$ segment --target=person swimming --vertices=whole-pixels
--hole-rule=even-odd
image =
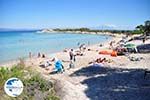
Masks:
[[[29,58],[32,58],[32,54],[33,53],[29,52]]]
[[[45,58],[46,57],[45,54],[42,54],[42,58]]]

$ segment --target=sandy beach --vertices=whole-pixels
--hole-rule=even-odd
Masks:
[[[150,12],[150,0],[8,0],[0,0],[0,9],[1,13],[0,24],[0,100],[150,100]]]
[[[40,72],[44,77],[48,79],[53,80],[56,85],[56,88],[57,94],[61,99],[62,100],[70,100],[71,97],[72,99],[73,100],[98,100],[102,99],[106,100],[126,100],[128,97],[128,100],[136,99],[139,100],[138,98],[145,98],[142,100],[149,100],[146,98],[150,97],[148,93],[149,91],[150,93],[150,87],[145,87],[150,84],[149,80],[144,80],[144,75],[145,69],[146,69],[150,70],[150,63],[149,65],[150,57],[150,53],[141,54],[139,53],[133,53],[128,55],[113,57],[109,55],[98,54],[100,50],[105,50],[109,49],[109,44],[110,42],[115,40],[115,44],[116,43],[121,40],[124,35],[116,35],[116,36],[111,39],[113,40],[110,40],[104,43],[102,47],[98,44],[93,45],[86,48],[91,50],[85,50],[83,56],[78,56],[76,57],[75,68],[68,69],[69,67],[69,56],[68,52],[59,52],[51,55],[45,58],[34,58],[28,59],[25,61],[25,65],[29,67],[31,67],[36,71]],[[45,61],[50,60],[54,57],[58,57],[57,58],[63,61],[64,69],[65,67],[65,72],[61,74],[48,74],[53,71],[54,65],[52,61],[52,65],[46,68],[43,68],[39,66],[40,62],[44,62]],[[99,64],[95,63],[90,64],[90,62],[92,62],[98,58],[105,58],[111,62],[103,62]],[[132,61],[128,58],[131,57],[142,57],[142,59],[138,61]],[[129,42],[131,43],[138,44],[142,44],[142,40],[138,40],[134,41]],[[2,66],[11,66],[16,63],[7,63],[9,64],[5,64]],[[150,43],[150,40],[147,40],[146,43]],[[136,97],[136,95],[140,95],[140,97]],[[124,95],[128,96],[124,98],[123,99]],[[149,78],[149,75],[147,75],[147,78]],[[115,94],[118,93],[118,95]]]

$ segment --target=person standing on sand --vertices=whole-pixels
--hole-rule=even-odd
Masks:
[[[145,43],[146,39],[146,37],[144,37],[143,40],[143,45]]]
[[[85,44],[81,44],[79,47],[79,50],[82,51],[83,50],[84,52],[86,48]]]
[[[75,63],[76,59],[75,57],[76,55],[73,49],[71,49],[69,53],[70,59],[71,61],[72,59]]]
[[[74,63],[76,60],[75,55],[76,57],[76,55],[73,49],[71,49],[69,53],[70,59],[69,68],[70,68],[74,67]]]
[[[114,41],[112,41],[109,43],[110,47],[108,48],[113,49],[113,45]]]

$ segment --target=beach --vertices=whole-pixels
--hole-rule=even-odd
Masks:
[[[69,68],[69,56],[68,52],[70,51],[64,52],[60,52],[52,54],[51,54],[45,58],[38,58],[36,57],[25,60],[25,65],[32,68],[36,71],[38,72],[47,79],[52,80],[56,84],[56,88],[57,94],[61,99],[62,100],[70,100],[71,97],[72,99],[73,100],[88,100],[92,99],[93,100],[106,99],[110,100],[110,99],[110,98],[114,97],[114,99],[112,99],[111,100],[115,100],[115,98],[123,98],[121,100],[125,100],[124,95],[121,91],[131,91],[132,89],[132,95],[131,97],[130,92],[124,92],[129,100],[135,98],[133,99],[137,99],[136,95],[139,95],[146,100],[148,99],[145,99],[150,96],[147,93],[150,89],[143,84],[148,84],[149,80],[144,80],[144,73],[146,69],[150,71],[150,64],[149,66],[150,57],[150,53],[132,53],[128,55],[119,56],[115,57],[108,55],[99,54],[100,49],[101,50],[105,50],[109,49],[110,42],[113,41],[116,43],[121,40],[124,35],[115,35],[115,37],[114,37],[108,41],[103,43],[101,47],[100,44],[97,44],[88,46],[86,50],[84,51],[83,56],[76,56],[76,62],[74,63],[75,67],[70,69]],[[43,62],[53,59],[51,58],[56,57],[62,61],[65,69],[65,72],[61,74],[50,74],[50,72],[52,72],[54,68],[54,64],[52,61],[52,65],[48,67],[44,68],[39,66],[41,62]],[[98,64],[96,63],[89,63],[94,61],[98,58],[105,58],[111,61],[107,62],[103,62]],[[141,60],[137,61],[132,61],[128,58],[131,57],[138,57],[142,58]],[[138,40],[134,41],[129,42],[131,43],[138,44],[142,44],[142,40]],[[15,63],[9,63],[4,65],[2,66],[11,66]],[[119,95],[119,96],[115,94],[115,91],[118,91]],[[150,40],[148,40],[144,43],[150,43]],[[149,77],[149,75],[146,76]],[[77,50],[79,49],[74,49]]]
[[[100,44],[98,44],[87,46],[87,49],[91,49],[88,51],[89,50],[85,50],[84,54],[86,55],[82,56],[77,56],[77,63],[76,61],[77,65],[75,66],[79,67],[82,66],[86,66],[88,63],[89,62],[99,57],[105,57],[110,58],[117,61],[119,59],[127,59],[125,60],[129,59],[125,56],[121,56],[113,57],[109,55],[100,55],[99,52],[101,50],[108,50],[109,48],[109,43],[112,41],[116,41],[116,43],[121,40],[123,36],[126,36],[124,35],[118,35],[116,34],[113,38],[105,42],[101,43],[104,46],[100,46]],[[68,52],[69,52],[69,48],[67,49],[68,51],[66,52],[63,51],[59,52],[50,54],[46,54],[46,58],[39,58],[36,56],[32,57],[34,58],[29,58],[25,60],[25,61],[28,67],[29,66],[39,66],[39,64],[40,62],[52,59],[54,57],[56,57],[60,59],[61,60],[63,60],[66,67],[67,69],[67,65],[69,61],[69,56]],[[19,60],[15,60],[13,61],[8,62],[6,63],[0,65],[2,66],[11,66],[19,62]],[[134,55],[146,57],[147,58],[149,55],[149,53],[145,53],[147,54],[130,54],[131,56],[133,55],[134,57]],[[129,42],[137,45],[139,44],[143,44],[141,40],[136,40],[131,42]],[[146,43],[150,43],[150,40],[149,40],[147,41],[146,42]],[[143,68],[143,66],[138,66],[141,68]],[[122,63],[127,61],[121,61]],[[77,50],[79,49],[74,49]],[[148,59],[144,59],[146,60]],[[143,64],[142,62],[141,64]]]
[[[109,49],[109,44],[110,42],[115,40],[116,42],[120,40],[123,35],[119,35],[113,38],[113,39],[108,41],[104,43],[102,47],[98,45],[101,45],[99,44],[92,45],[87,47],[87,49],[90,49],[90,51],[86,50],[85,51],[83,56],[78,56],[76,57],[77,61],[76,60],[75,65],[76,67],[74,68],[82,68],[84,66],[88,66],[90,61],[96,60],[95,59],[100,57],[102,58],[107,57],[105,58],[111,59],[115,62],[111,63],[105,63],[113,67],[117,67],[120,68],[118,67],[122,68],[120,67],[127,68],[133,68],[150,69],[149,66],[142,65],[145,64],[149,65],[148,64],[150,54],[149,53],[143,54],[136,53],[136,54],[133,53],[129,55],[132,56],[142,57],[145,59],[140,61],[134,62],[130,61],[128,57],[129,56],[121,56],[113,57],[109,55],[100,55],[99,52],[101,50],[105,50]],[[68,68],[69,60],[69,56],[68,52],[65,52],[61,51],[63,52],[59,52],[57,53],[51,54],[45,58],[38,58],[36,57],[29,59],[26,60],[27,66],[36,66],[41,69],[40,70],[40,72],[42,68],[43,70],[43,68],[38,67],[40,62],[48,60],[50,60],[54,57],[56,57],[61,60],[62,60],[66,70]],[[137,44],[142,44],[142,41],[140,40],[138,41],[133,41],[131,42],[135,44],[139,43]],[[145,43],[150,43],[150,40],[149,40]],[[77,50],[79,49],[74,49]],[[68,50],[69,52],[69,49]],[[137,66],[138,65],[140,66]]]
[[[150,100],[150,12],[149,14],[150,6],[150,0],[45,0],[47,1],[39,0],[8,0],[0,0],[1,11],[0,26],[0,100]]]

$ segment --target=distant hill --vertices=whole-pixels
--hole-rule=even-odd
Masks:
[[[95,27],[90,27],[90,29],[103,30],[116,30],[117,27],[113,25],[103,25]]]
[[[90,27],[90,29],[99,30],[133,30],[135,29],[130,26],[119,26],[113,25],[109,24],[111,25],[107,24],[106,25],[102,25],[94,27]]]

